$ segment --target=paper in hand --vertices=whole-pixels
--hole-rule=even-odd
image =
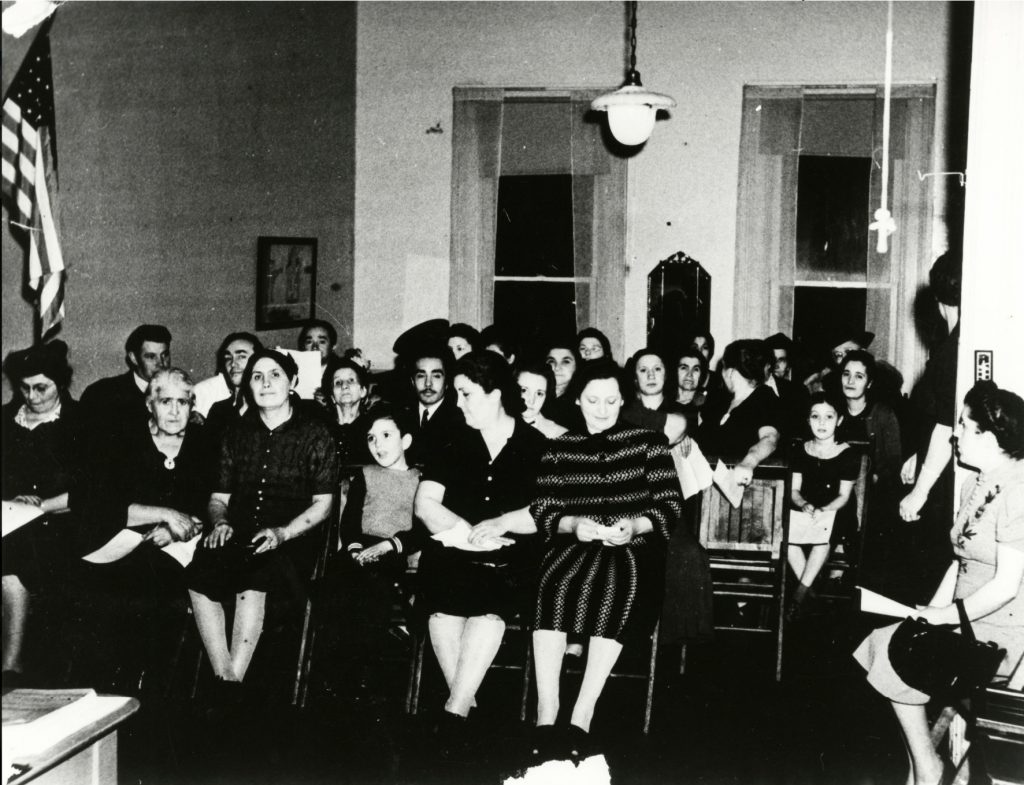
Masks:
[[[886,597],[871,590],[858,586],[860,593],[860,608],[862,612],[870,613],[898,618],[903,618],[916,615],[917,610]]]
[[[733,473],[720,458],[714,470],[713,479],[714,483],[719,489],[733,508],[738,508],[743,498],[744,488],[736,483],[734,477]]]
[[[691,439],[688,454],[684,455],[682,442],[672,447],[670,451],[679,479],[683,498],[688,499],[712,485],[713,475],[711,468],[696,442]]]
[[[43,515],[43,511],[37,506],[15,501],[3,501],[2,516],[2,536],[5,537],[9,534]]]
[[[466,551],[481,552],[496,550],[503,546],[499,544],[487,545],[482,546],[469,542],[468,537],[472,530],[468,525],[457,525],[433,535],[432,539],[436,540],[446,547],[451,547]]]

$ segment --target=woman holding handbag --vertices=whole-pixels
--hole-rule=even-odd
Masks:
[[[956,453],[961,464],[979,472],[963,489],[960,508],[950,534],[955,556],[929,605],[916,614],[930,625],[955,625],[968,618],[964,637],[970,639],[970,627],[978,638],[1006,650],[998,675],[1006,675],[1024,651],[1024,416],[1024,399],[989,382],[979,382],[968,392],[955,434]],[[931,696],[907,682],[918,682],[912,669],[900,665],[906,660],[905,637],[896,631],[915,623],[911,620],[874,631],[853,654],[867,671],[869,684],[891,701],[902,730],[912,767],[910,782],[919,785],[941,782],[944,764],[930,741],[925,706]],[[965,675],[964,686],[971,687],[971,679]]]

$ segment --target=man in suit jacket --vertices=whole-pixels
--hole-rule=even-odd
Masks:
[[[93,437],[102,438],[107,437],[148,418],[145,393],[150,380],[158,370],[169,368],[171,335],[168,329],[161,325],[145,324],[133,329],[125,344],[125,359],[128,369],[126,373],[98,380],[85,389],[81,397],[80,404],[88,427]]]
[[[464,418],[450,390],[451,354],[449,349],[439,346],[422,346],[409,359],[409,378],[416,397],[415,408],[410,411],[410,418],[414,423],[412,430],[413,439],[411,447],[407,452],[407,457],[413,464],[422,465],[450,440],[455,430],[464,426]]]

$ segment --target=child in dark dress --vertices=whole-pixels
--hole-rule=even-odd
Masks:
[[[787,617],[791,619],[802,614],[808,597],[813,597],[812,587],[817,576],[829,557],[832,532],[838,523],[838,531],[843,531],[843,516],[855,514],[850,501],[860,462],[859,454],[847,444],[836,442],[836,428],[842,420],[840,407],[824,393],[815,393],[810,400],[808,422],[812,436],[795,454],[792,461],[791,501],[793,512],[790,517],[788,563],[799,581]]]
[[[409,429],[389,406],[379,405],[368,412],[366,440],[375,465],[362,467],[353,477],[341,521],[343,557],[341,598],[349,666],[357,673],[377,655],[386,643],[394,607],[405,603],[404,588],[408,557],[421,549],[422,528],[413,524],[413,502],[419,481],[419,470],[408,467],[405,452],[413,441]]]

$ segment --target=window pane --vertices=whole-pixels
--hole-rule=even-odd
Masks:
[[[540,282],[496,281],[494,292],[494,322],[515,336],[524,357],[533,358],[548,348],[546,343],[556,336],[574,335],[577,330],[577,314],[576,291],[578,284],[563,282]],[[579,302],[580,313],[585,314],[589,312],[589,303]],[[587,291],[586,284],[579,284],[584,295]]]
[[[828,360],[830,349],[843,339],[837,336],[853,334],[865,329],[866,289],[818,287],[796,287],[795,292],[793,330],[793,339],[800,351],[800,356],[812,363],[807,372],[815,370]]]
[[[501,176],[499,184],[495,258],[495,274],[501,276],[527,276],[570,277],[574,276],[572,175],[535,175]]]
[[[870,158],[829,157],[825,156],[799,156],[797,207],[797,279],[814,280],[865,280],[867,259],[870,200]]]

